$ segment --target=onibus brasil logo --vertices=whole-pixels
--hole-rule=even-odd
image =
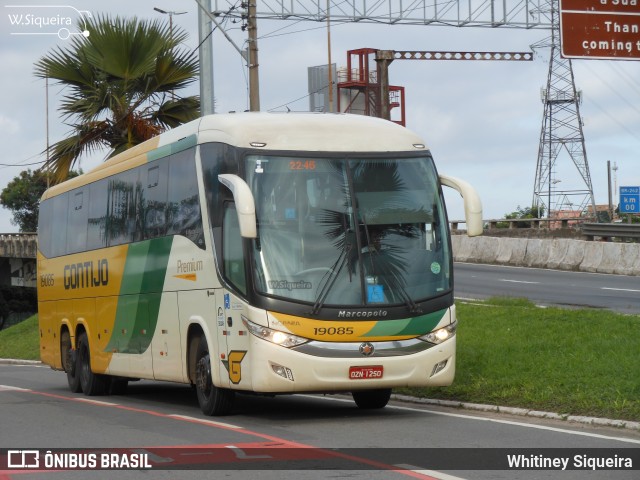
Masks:
[[[69,5],[5,5],[11,35],[54,35],[63,40],[67,39],[74,35],[81,35],[87,38],[90,33],[86,27],[86,19],[93,17],[88,10],[81,10]]]

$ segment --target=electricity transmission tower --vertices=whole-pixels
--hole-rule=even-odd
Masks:
[[[403,2],[392,0],[260,0],[257,4],[256,18],[267,19],[325,22],[329,20],[342,23],[348,22],[469,27],[491,27],[551,30],[551,38],[534,46],[538,48],[550,47],[551,51],[547,85],[542,96],[544,107],[533,199],[533,205],[544,211],[548,216],[562,210],[581,212],[591,206],[595,215],[595,204],[586,153],[579,107],[582,95],[576,90],[571,60],[561,58],[559,31],[559,0],[415,0]],[[562,157],[568,157],[578,171],[578,178],[562,177],[562,189],[557,174],[559,167],[564,165]],[[212,0],[214,15],[226,14],[234,17],[230,9],[232,0]],[[577,179],[579,187],[571,187]]]
[[[542,90],[541,96],[544,107],[532,204],[540,213],[544,211],[547,217],[560,216],[562,211],[573,212],[578,215],[591,207],[591,214],[596,215],[596,210],[582,127],[582,118],[580,114],[581,92],[576,90],[571,59],[562,58],[561,54],[558,0],[549,0],[547,10],[540,13],[551,16],[551,37],[532,48],[547,47],[551,48],[550,63],[546,88]],[[578,178],[558,178],[558,168],[565,165],[573,163],[578,173]]]

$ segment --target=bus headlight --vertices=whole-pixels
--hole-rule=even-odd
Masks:
[[[242,321],[250,333],[257,337],[270,342],[287,348],[291,348],[305,343],[309,341],[308,339],[284,332],[268,328],[251,322],[243,316]]]
[[[425,335],[418,337],[419,339],[436,345],[441,343],[454,336],[456,332],[457,326],[457,321],[442,328],[433,331]]]

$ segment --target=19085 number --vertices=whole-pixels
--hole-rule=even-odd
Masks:
[[[314,334],[319,336],[328,335],[352,335],[354,332],[353,327],[315,327],[314,330]]]

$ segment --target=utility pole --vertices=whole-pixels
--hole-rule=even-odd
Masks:
[[[46,131],[46,160],[47,170],[46,172],[47,190],[50,186],[50,167],[49,163],[50,159],[50,152],[49,129],[49,87],[48,76],[45,79],[45,109]]]
[[[375,59],[377,66],[377,77],[380,84],[379,100],[376,104],[380,105],[380,117],[386,120],[391,120],[389,100],[389,77],[388,70],[390,63],[395,59],[395,51],[389,50],[378,50],[375,55]]]
[[[210,34],[212,29],[211,24],[211,0],[196,0],[199,6],[198,13],[199,38],[200,44],[199,49],[200,96],[201,116],[215,113],[214,98],[213,65],[213,61],[212,40]]]
[[[248,57],[249,79],[249,106],[250,111],[255,112],[260,111],[259,80],[259,69],[258,54],[257,35],[256,4],[257,0],[249,0],[248,7],[247,25],[248,35]]]
[[[333,113],[334,110],[333,105],[333,87],[332,68],[331,45],[330,20],[330,0],[327,0],[326,15],[327,13],[327,35],[328,71],[328,86],[329,90],[328,95],[329,109],[329,113]]]
[[[613,221],[613,199],[612,184],[611,165],[611,161],[607,159],[607,167],[608,189],[608,202],[609,218],[609,222]]]

